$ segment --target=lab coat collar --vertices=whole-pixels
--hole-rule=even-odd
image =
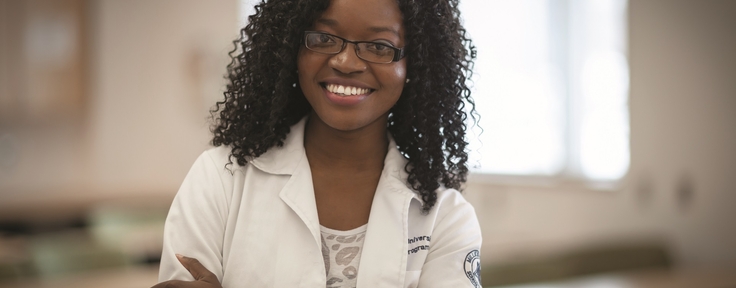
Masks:
[[[407,161],[400,153],[393,138],[389,135],[389,148],[384,161],[384,167],[374,197],[369,218],[367,231],[359,267],[358,287],[396,287],[403,286],[407,266],[408,212],[412,199],[424,204],[419,196],[407,185],[405,168]],[[314,239],[314,248],[321,252],[321,236],[311,173],[303,144],[305,123],[306,117],[294,125],[281,147],[273,147],[261,156],[249,162],[266,173],[281,175],[290,175],[290,179],[280,192],[280,197],[302,220],[308,228]]]
[[[270,149],[259,157],[249,159],[249,162],[264,172],[276,175],[293,175],[301,165],[308,165],[304,148],[304,133],[308,116],[307,116],[291,127],[283,146],[275,146]],[[423,203],[420,197],[410,188],[405,186],[407,175],[405,168],[407,161],[401,154],[393,137],[389,134],[389,148],[386,156],[384,160],[384,168],[381,177],[388,177],[398,181],[392,181],[393,184],[397,184],[406,189],[391,189],[402,194],[410,195],[419,201]]]
[[[290,127],[290,131],[287,136],[282,146],[275,146],[270,148],[263,154],[256,158],[249,159],[249,162],[264,172],[276,175],[292,175],[299,166],[301,160],[306,161],[306,156],[303,144],[306,121],[308,117],[305,117],[296,124]]]

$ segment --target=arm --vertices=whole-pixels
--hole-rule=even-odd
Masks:
[[[196,259],[187,257],[180,255],[176,255],[178,260],[190,273],[195,280],[196,281],[171,280],[160,283],[151,287],[152,288],[222,288],[216,276],[209,271]]]
[[[481,231],[473,207],[456,191],[446,191],[445,198],[439,206],[438,221],[433,231],[431,247],[423,266],[418,286],[422,288],[441,287],[459,287],[478,288],[482,287],[480,281],[480,247],[482,242]]]
[[[207,152],[203,152],[195,162],[187,175],[174,199],[165,223],[163,249],[159,273],[159,281],[176,280],[193,281],[194,277],[190,273],[177,259],[176,254],[185,254],[200,261],[204,267],[215,275],[217,279],[221,281],[223,276],[222,257],[223,238],[228,211],[228,205],[227,196],[221,180],[219,171],[225,167],[218,167]]]

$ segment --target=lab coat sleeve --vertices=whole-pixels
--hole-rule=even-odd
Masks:
[[[159,281],[165,281],[174,279],[190,281],[194,280],[190,273],[180,264],[175,255],[179,254],[197,259],[221,281],[223,276],[222,259],[223,238],[228,211],[228,204],[225,186],[221,178],[223,167],[218,167],[208,152],[204,152],[198,158],[190,169],[174,199],[165,222],[163,249],[159,273]]]
[[[425,261],[418,284],[418,288],[449,287],[459,287],[478,288],[482,287],[480,281],[480,249],[482,240],[480,227],[473,207],[464,199],[460,193],[454,190],[449,190],[438,196],[439,203],[437,221],[432,236],[429,252]]]

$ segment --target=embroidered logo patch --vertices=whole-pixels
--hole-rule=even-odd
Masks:
[[[467,254],[465,258],[464,264],[464,268],[465,274],[473,285],[477,288],[481,288],[481,276],[480,274],[481,270],[480,259],[478,250],[473,250]]]

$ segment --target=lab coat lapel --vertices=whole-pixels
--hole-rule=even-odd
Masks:
[[[284,141],[284,145],[273,147],[262,155],[249,161],[255,166],[264,172],[276,175],[283,175],[290,178],[278,195],[298,216],[305,224],[314,238],[314,246],[321,250],[321,240],[319,226],[319,220],[316,208],[311,172],[303,145],[304,137],[304,133],[307,117],[304,117],[301,121],[291,127],[290,132]]]
[[[318,213],[317,212],[312,180],[311,171],[306,156],[299,158],[298,167],[287,183],[283,188],[279,195],[282,200],[298,215],[308,228],[314,239],[314,244],[317,249],[321,249],[321,242]]]
[[[396,144],[392,140],[384,164],[384,169],[378,184],[372,205],[365,239],[359,267],[357,287],[403,287],[406,270],[408,230],[408,211],[410,203],[416,194],[406,186],[403,170],[405,161],[396,148]]]

